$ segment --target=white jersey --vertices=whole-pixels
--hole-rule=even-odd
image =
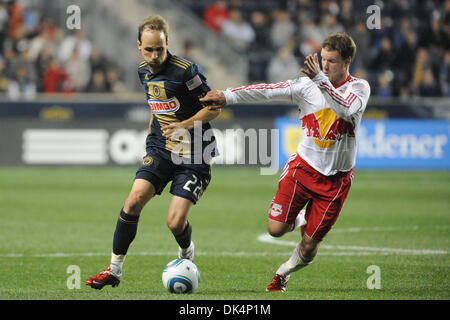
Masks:
[[[227,104],[240,103],[250,103],[270,101],[282,101],[297,104],[302,127],[302,133],[297,152],[309,165],[322,174],[327,176],[351,170],[355,166],[356,152],[356,133],[360,125],[361,119],[370,95],[370,86],[366,80],[355,78],[350,75],[344,82],[334,87],[326,76],[321,72],[313,79],[303,77],[274,84],[259,84],[227,89],[224,93]]]

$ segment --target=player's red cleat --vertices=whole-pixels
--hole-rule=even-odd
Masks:
[[[95,289],[101,289],[106,285],[110,285],[114,287],[118,286],[120,282],[120,277],[117,276],[113,274],[109,266],[108,268],[103,271],[97,275],[93,276],[86,280],[86,285],[88,285]]]
[[[266,292],[285,292],[286,290],[287,283],[289,279],[290,276],[289,275],[285,277],[285,276],[279,274],[275,274],[274,278],[273,279],[266,289]]]

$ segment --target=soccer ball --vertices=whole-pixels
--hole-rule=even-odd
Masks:
[[[162,281],[164,286],[169,292],[174,293],[192,293],[196,291],[198,287],[200,280],[200,273],[197,267],[194,263],[189,260],[185,259],[175,259],[168,263],[164,269],[162,275]]]

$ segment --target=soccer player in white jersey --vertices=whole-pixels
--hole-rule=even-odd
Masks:
[[[329,35],[322,45],[321,53],[322,71],[316,54],[307,56],[301,71],[305,76],[274,84],[259,84],[228,89],[224,91],[215,90],[208,93],[201,101],[211,109],[218,109],[228,104],[273,101],[284,101],[298,105],[299,117],[301,121],[302,133],[297,152],[290,157],[282,172],[276,194],[270,206],[267,226],[269,234],[278,238],[300,226],[301,241],[293,251],[291,257],[278,268],[272,281],[267,287],[265,291],[279,291],[284,292],[291,273],[309,265],[316,256],[320,243],[336,221],[343,206],[351,185],[356,154],[356,134],[370,95],[370,87],[366,80],[353,77],[349,73],[349,67],[353,60],[356,52],[356,46],[352,38],[345,33],[334,33]]]

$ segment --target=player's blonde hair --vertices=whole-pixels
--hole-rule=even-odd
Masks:
[[[138,28],[138,40],[141,41],[141,37],[143,32],[147,30],[161,31],[164,33],[166,40],[168,40],[168,36],[169,26],[166,20],[159,15],[154,15],[156,16],[150,16],[146,18]]]
[[[343,33],[336,32],[338,33],[333,33],[328,36],[323,42],[322,47],[330,51],[337,50],[343,60],[347,59],[349,56],[353,62],[353,60],[356,54],[356,45],[354,41],[351,36],[346,33],[342,32]]]

